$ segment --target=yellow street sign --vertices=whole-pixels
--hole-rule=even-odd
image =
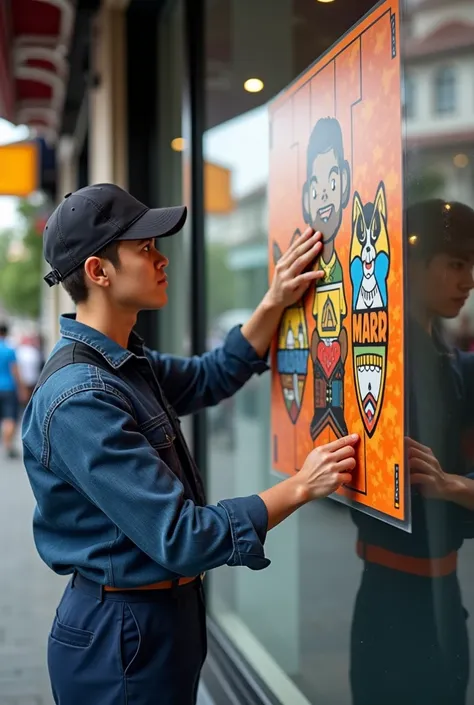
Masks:
[[[39,157],[37,145],[33,142],[25,141],[0,146],[0,195],[9,196],[26,197],[38,189],[39,167]]]

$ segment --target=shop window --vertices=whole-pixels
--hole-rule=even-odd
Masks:
[[[393,554],[414,546],[411,534],[389,526],[329,499],[306,506],[267,535],[266,551],[273,564],[261,572],[225,567],[212,572],[208,579],[209,609],[212,617],[283,705],[405,703],[474,703],[473,685],[466,691],[468,660],[466,625],[459,606],[459,578],[467,611],[474,613],[474,594],[472,588],[473,542],[466,541],[459,554],[460,568],[447,589],[442,582],[429,583],[429,606],[420,611],[418,598],[426,589],[397,569],[374,568],[364,562],[367,543],[390,547]],[[221,343],[231,326],[244,322],[268,288],[268,191],[270,146],[269,105],[273,98],[319,57],[374,5],[370,0],[324,3],[306,0],[206,0],[206,97],[207,121],[203,144],[205,162],[208,347]],[[270,425],[270,378],[269,374],[253,379],[237,396],[208,412],[208,500],[257,493],[280,481],[272,468]],[[434,165],[448,175],[442,196],[451,197],[460,183],[450,179],[452,148],[444,149],[440,134],[430,134],[430,123],[423,126],[423,141],[407,122],[407,177],[412,173],[411,156],[416,154],[416,178],[410,188],[410,201],[434,196],[430,178]],[[421,433],[440,440],[446,430],[433,410],[441,410],[438,393],[442,378],[425,365],[420,395],[422,412],[412,409]],[[447,66],[435,76],[436,113],[445,114],[456,110],[456,74]],[[426,516],[416,519],[425,523],[423,550],[440,540],[442,519],[435,504],[429,504]],[[405,60],[405,117],[421,119],[410,61]],[[308,374],[306,393],[318,403],[326,404],[326,384]],[[369,209],[374,194],[362,184],[351,184],[351,202],[357,189]],[[331,388],[332,404],[341,406],[345,390],[337,379]],[[473,198],[472,170],[464,169],[466,199]],[[302,211],[294,214],[294,227],[304,228]],[[376,100],[364,109],[378,112]],[[412,37],[418,25],[411,16]],[[278,454],[287,452],[279,439]],[[369,133],[366,148],[372,150]],[[302,117],[295,110],[292,120]],[[401,227],[393,237],[402,237]],[[390,461],[381,455],[380,464]],[[376,475],[380,467],[369,468]],[[449,514],[453,506],[443,505]]]
[[[456,105],[457,81],[455,68],[446,66],[441,68],[436,72],[434,85],[435,95],[435,112],[439,115],[446,115],[454,113],[456,109]]]

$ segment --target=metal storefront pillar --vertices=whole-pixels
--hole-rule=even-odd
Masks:
[[[127,85],[126,2],[104,2],[94,20],[92,27],[91,58],[91,82],[89,94],[89,183],[113,182],[125,188],[128,188],[127,110]]]
[[[207,326],[206,305],[206,260],[204,206],[203,134],[205,126],[205,0],[185,0],[185,38],[186,46],[183,129],[183,134],[189,147],[188,160],[185,170],[185,189],[190,210],[191,234],[191,294],[190,298],[191,316],[191,342],[193,354],[202,354],[206,349]],[[206,414],[204,412],[193,416],[193,443],[194,455],[198,465],[205,478],[207,462],[207,433]]]

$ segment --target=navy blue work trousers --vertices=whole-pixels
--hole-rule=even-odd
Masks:
[[[48,643],[48,664],[55,705],[195,705],[200,673],[206,654],[206,634],[205,611],[202,581],[198,579],[190,584],[166,590],[106,592],[98,585],[77,575],[68,584],[56,613]]]

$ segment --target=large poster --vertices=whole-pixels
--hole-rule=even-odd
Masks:
[[[284,474],[296,473],[312,448],[353,431],[361,435],[357,470],[351,483],[333,498],[410,531],[410,514],[404,458],[404,318],[401,85],[398,0],[381,3],[274,101],[270,108],[270,275],[279,257],[301,233],[305,223],[324,233],[324,249],[318,264],[326,276],[309,290],[303,301],[285,311],[273,350],[272,407],[273,468]]]

